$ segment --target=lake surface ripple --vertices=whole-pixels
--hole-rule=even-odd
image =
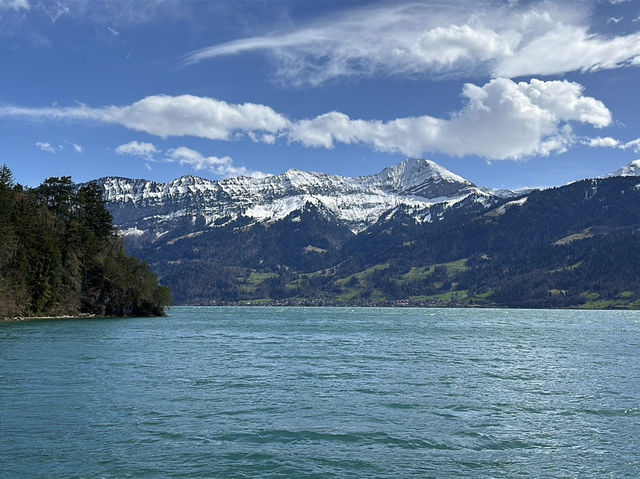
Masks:
[[[0,478],[246,478],[250,477],[459,478],[639,478],[640,470],[640,312],[342,308],[238,308],[175,307],[168,318],[113,320],[66,320],[0,324]]]

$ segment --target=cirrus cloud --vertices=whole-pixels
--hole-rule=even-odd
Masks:
[[[307,26],[284,32],[270,32],[264,35],[244,38],[210,46],[187,54],[183,63],[187,65],[222,56],[235,55],[253,51],[264,51],[271,60],[279,80],[296,85],[318,85],[338,77],[383,75],[418,76],[462,75],[470,71],[498,77],[559,74],[572,71],[594,71],[640,64],[640,32],[619,36],[609,36],[593,32],[588,20],[589,3],[559,3],[533,2],[524,7],[517,1],[500,6],[495,3],[474,2],[472,9],[465,2],[435,3],[424,2],[387,5],[381,7],[352,9],[338,16],[331,16]]]
[[[26,10],[30,9],[30,5],[28,0],[0,0],[0,11],[5,10],[13,10],[17,11],[22,9],[26,9]]]

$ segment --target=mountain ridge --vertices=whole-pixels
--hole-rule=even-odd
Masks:
[[[640,307],[640,254],[634,246],[640,236],[640,179],[628,176],[581,180],[554,188],[492,194],[426,160],[409,160],[374,175],[350,178],[294,170],[267,178],[212,181],[189,175],[165,184],[134,180],[102,183],[115,194],[108,206],[119,228],[130,228],[125,243],[128,251],[149,262],[164,283],[171,287],[177,304],[261,304],[564,307]]]
[[[326,210],[339,221],[358,233],[377,221],[385,212],[402,205],[424,211],[439,203],[452,205],[471,196],[477,203],[488,204],[495,200],[493,195],[478,188],[471,182],[428,160],[408,159],[376,174],[356,177],[346,177],[291,169],[282,174],[258,178],[240,177],[221,180],[209,180],[189,174],[166,183],[118,177],[105,177],[94,181],[104,189],[106,201],[112,206],[112,212],[124,235],[161,234],[157,227],[163,223],[170,223],[178,217],[191,219],[194,224],[201,220],[207,228],[229,224],[244,217],[255,222],[265,222],[279,220],[310,203]],[[156,209],[152,224],[144,219],[149,217],[147,209]],[[144,214],[134,215],[134,209]]]

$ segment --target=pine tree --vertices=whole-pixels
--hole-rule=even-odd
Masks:
[[[100,188],[95,184],[89,184],[76,189],[70,177],[48,178],[38,188],[24,191],[19,185],[15,185],[11,171],[4,165],[0,170],[0,317],[23,315],[49,315],[89,313],[112,316],[141,315],[161,315],[171,302],[169,290],[157,284],[157,278],[146,264],[124,254],[121,240],[116,236],[111,217],[105,206]]]

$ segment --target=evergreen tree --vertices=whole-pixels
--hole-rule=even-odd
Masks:
[[[145,315],[161,315],[172,300],[168,289],[157,284],[157,278],[146,264],[124,254],[121,240],[116,236],[111,217],[105,206],[100,188],[92,183],[76,189],[70,177],[48,178],[37,188],[25,191],[14,183],[12,172],[5,165],[0,170],[0,317],[23,315],[51,315],[89,313],[110,316]]]

